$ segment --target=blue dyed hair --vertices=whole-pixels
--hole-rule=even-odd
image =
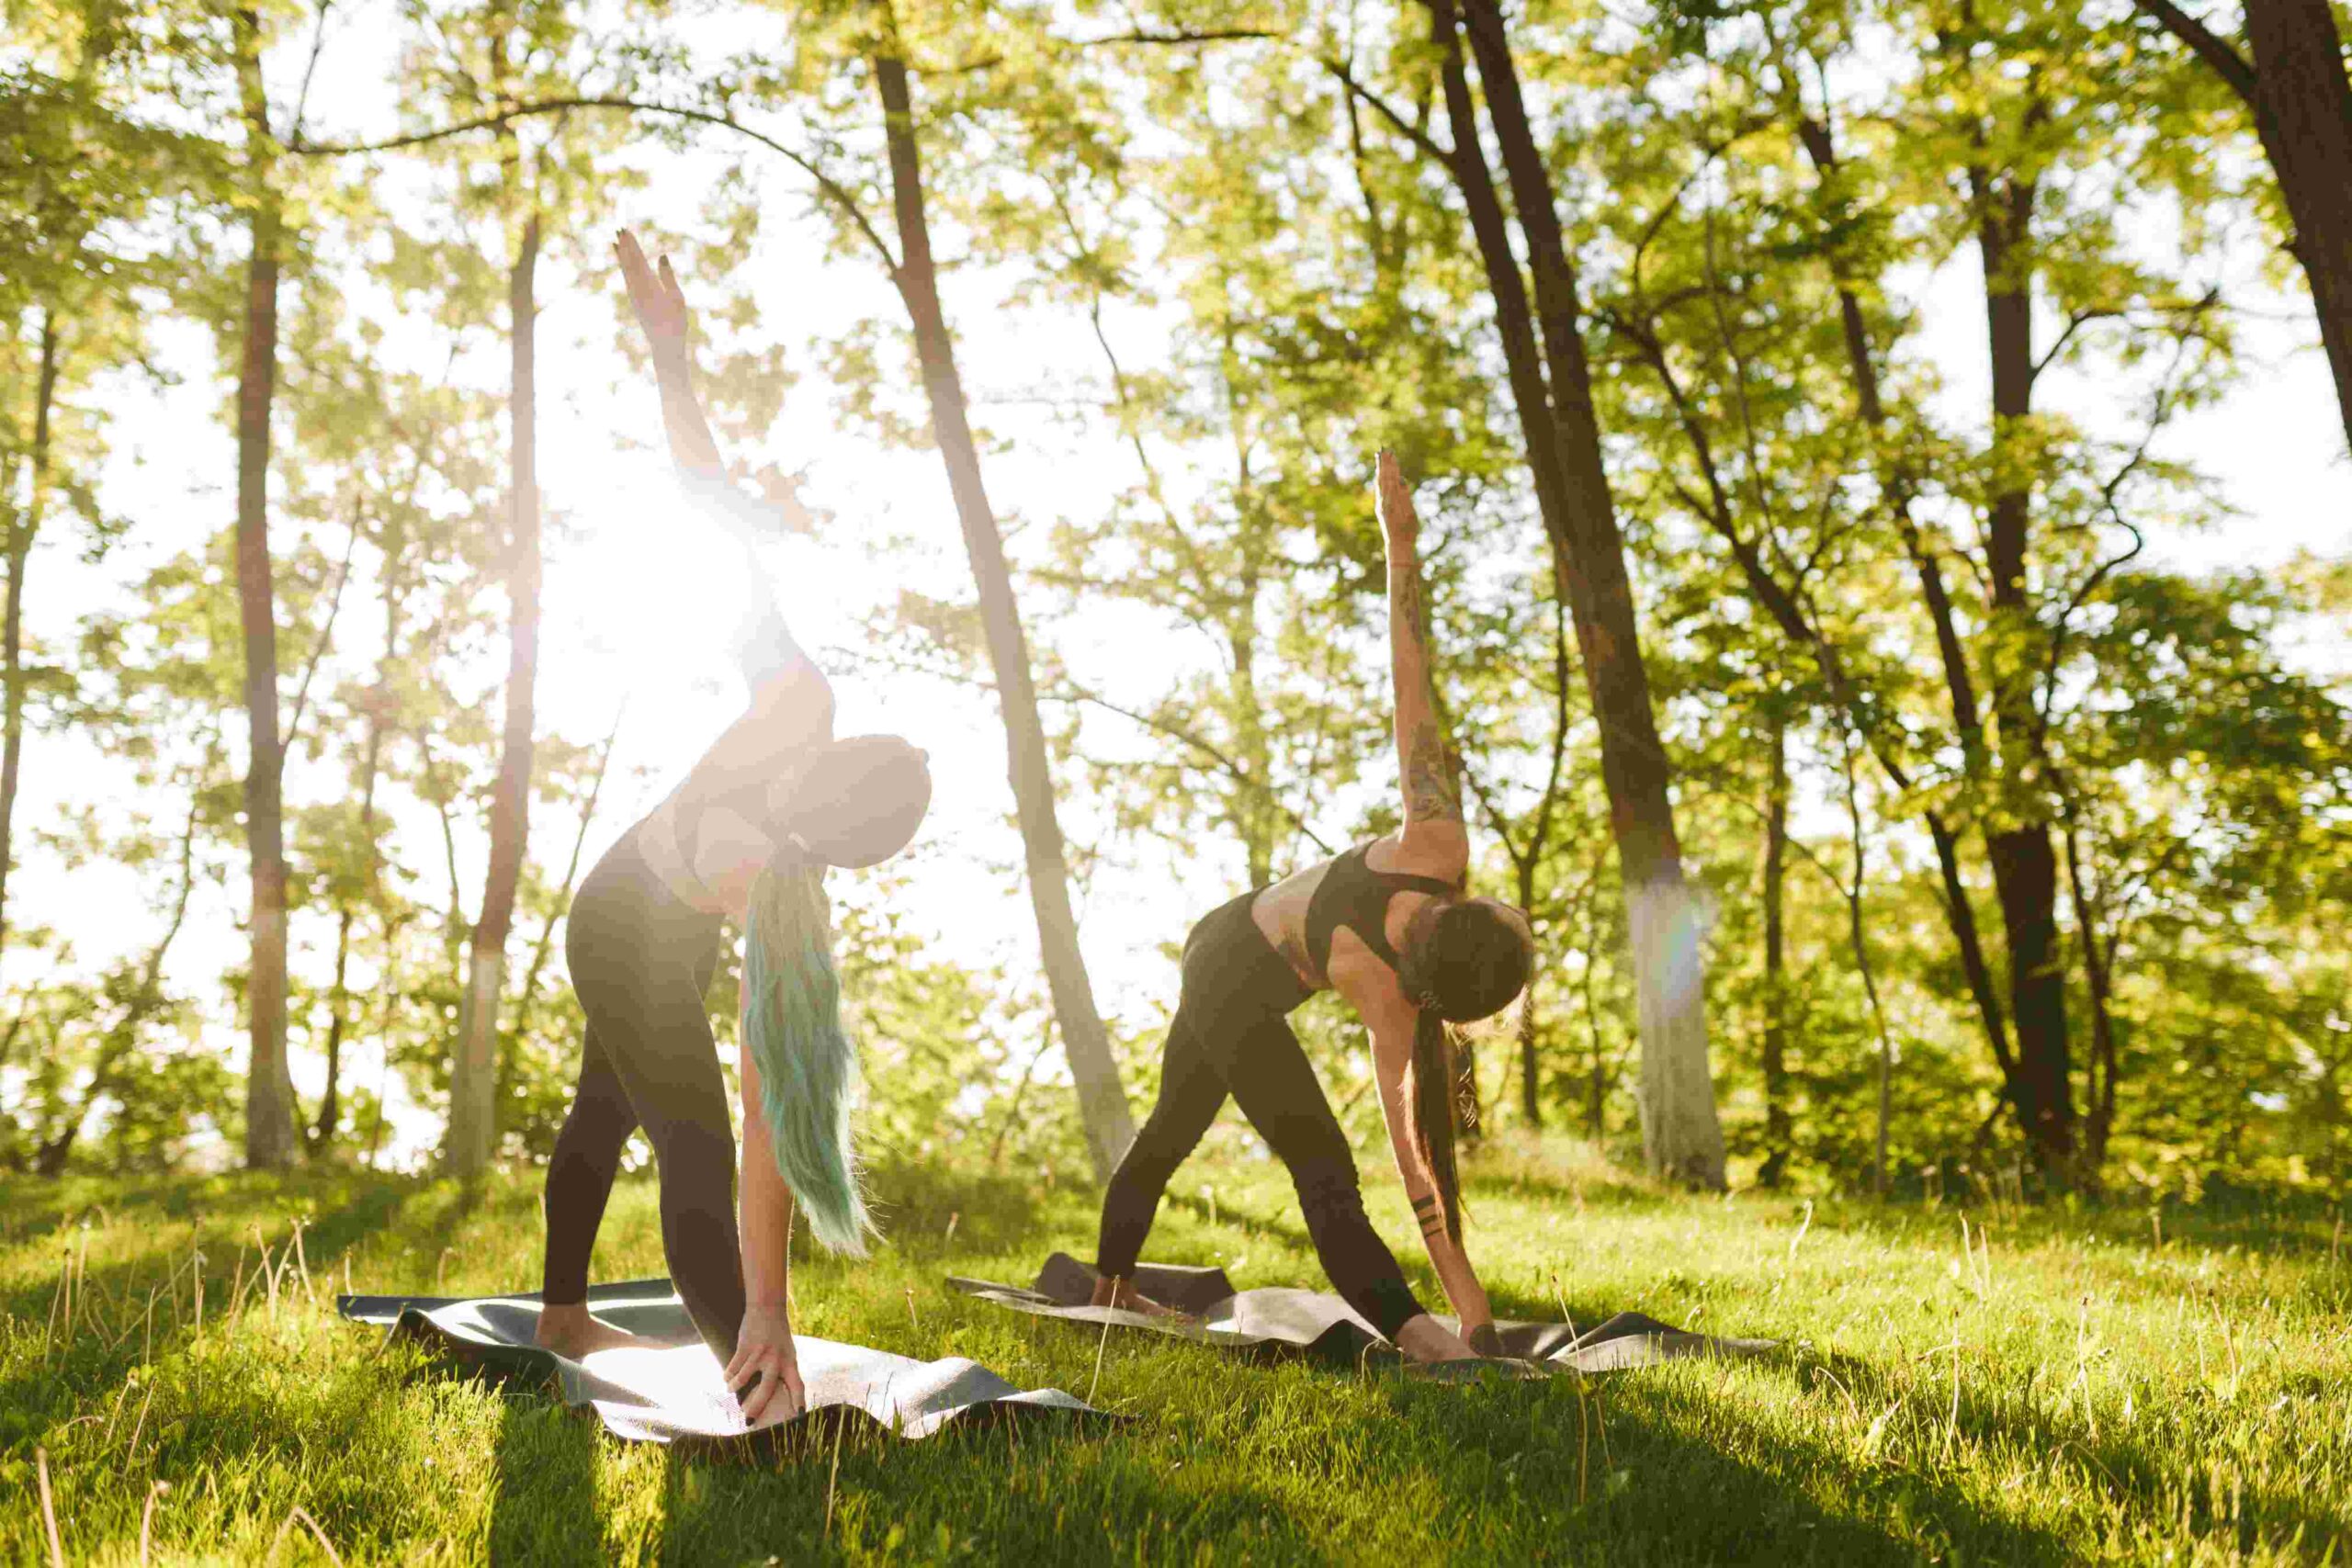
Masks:
[[[849,1099],[857,1076],[856,1049],[842,1024],[822,864],[790,844],[759,874],[749,900],[745,932],[746,1043],[762,1080],[763,1114],[772,1132],[775,1162],[818,1240],[831,1251],[862,1257],[871,1224],[863,1197],[851,1134]]]

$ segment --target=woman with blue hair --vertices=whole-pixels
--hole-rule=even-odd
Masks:
[[[786,1306],[786,1258],[796,1207],[829,1249],[858,1254],[867,1231],[847,1116],[856,1057],[842,1023],[822,875],[827,867],[871,865],[902,850],[921,823],[932,792],[924,752],[896,737],[834,738],[832,690],[767,601],[739,638],[751,704],[672,794],[624,836],[586,877],[569,911],[567,956],[586,1023],[578,1093],[552,1155],[545,1200],[548,1236],[539,1344],[572,1358],[632,1339],[590,1315],[585,1302],[592,1247],[628,1137],[642,1125],[656,1153],[664,1248],[673,1281],[700,1334],[721,1361],[747,1420],[791,1416],[805,1404]],[[692,384],[688,310],[666,256],[655,269],[626,231],[615,248],[637,318],[650,343],[672,453],[691,499],[745,546],[747,583],[767,581],[749,549],[761,509],[733,491]],[[740,1066],[744,1155],[738,1224],[734,1134],[704,997],[728,919],[745,931]]]

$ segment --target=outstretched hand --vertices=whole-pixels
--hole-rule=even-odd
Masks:
[[[1376,456],[1375,490],[1379,518],[1388,539],[1394,544],[1409,545],[1417,540],[1418,522],[1409,490],[1394,452],[1384,447]]]
[[[668,255],[662,255],[657,267],[650,264],[633,231],[624,229],[619,231],[614,250],[637,318],[657,360],[684,356],[687,344],[692,319]]]

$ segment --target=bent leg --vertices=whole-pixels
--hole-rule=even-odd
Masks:
[[[1422,1313],[1393,1253],[1372,1225],[1364,1209],[1354,1158],[1302,1047],[1286,1022],[1276,1019],[1236,1041],[1228,1076],[1239,1108],[1292,1175],[1311,1238],[1327,1274],[1351,1308],[1391,1341],[1406,1323]]]
[[[1181,999],[1164,1049],[1162,1085],[1157,1105],[1120,1163],[1106,1190],[1095,1260],[1098,1273],[1108,1278],[1131,1277],[1149,1232],[1169,1179],[1202,1140],[1224,1102],[1228,1089],[1201,1041],[1194,1010]]]

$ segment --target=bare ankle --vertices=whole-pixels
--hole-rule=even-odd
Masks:
[[[540,1310],[534,1337],[537,1343],[545,1346],[575,1339],[587,1330],[592,1321],[585,1302],[574,1303],[546,1303]]]
[[[1395,1344],[1410,1358],[1420,1362],[1476,1359],[1476,1352],[1426,1313],[1407,1321],[1395,1335]]]

